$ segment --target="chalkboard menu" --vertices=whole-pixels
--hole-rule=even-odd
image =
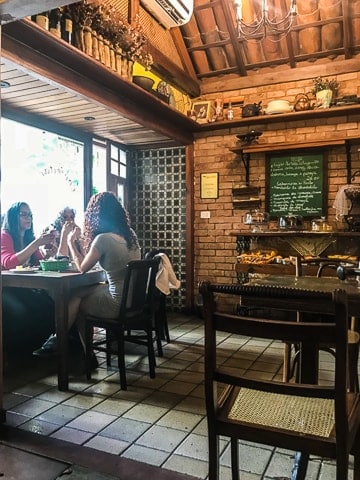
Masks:
[[[301,154],[267,155],[266,170],[267,185],[266,192],[266,209],[272,218],[290,214],[306,217],[319,217],[324,215],[326,202],[326,198],[324,164],[324,157],[323,153],[307,153]]]

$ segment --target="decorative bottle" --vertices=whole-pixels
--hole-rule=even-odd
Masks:
[[[45,12],[38,13],[35,17],[35,21],[40,27],[46,29],[44,30],[49,30],[49,12],[45,11]]]
[[[60,8],[55,8],[50,11],[49,16],[49,31],[54,35],[59,38],[61,38],[61,12]]]
[[[232,106],[232,104],[233,103],[229,102],[227,112],[227,120],[233,120],[234,116],[234,112]]]
[[[61,26],[61,38],[65,41],[70,44],[72,44],[73,36],[73,21],[71,13],[69,7],[65,6],[63,8],[60,22]]]

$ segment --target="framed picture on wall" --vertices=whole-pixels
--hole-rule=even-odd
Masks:
[[[191,110],[198,123],[206,123],[210,121],[214,115],[215,110],[213,101],[194,101],[191,106]]]
[[[202,199],[218,198],[219,192],[219,173],[201,173],[200,190],[200,195]]]

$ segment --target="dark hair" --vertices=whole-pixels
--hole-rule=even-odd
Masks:
[[[125,239],[129,249],[139,248],[138,238],[130,225],[129,215],[120,202],[112,192],[102,192],[92,196],[86,208],[84,220],[84,247],[86,252],[88,251],[92,242],[96,236],[102,233],[113,233],[121,235]]]
[[[69,210],[72,214],[75,219],[76,212],[74,209],[68,206],[66,206],[60,211],[57,217],[53,223],[54,228],[58,231],[60,232],[66,220],[65,217],[65,211]]]
[[[21,250],[29,244],[35,239],[33,228],[33,223],[31,223],[31,227],[24,232],[23,245],[21,241],[20,229],[19,218],[21,207],[26,206],[30,208],[26,202],[17,202],[12,204],[5,214],[3,220],[2,225],[2,229],[9,233],[13,239],[15,252],[19,252]],[[30,263],[32,264],[36,263],[35,254],[30,257]]]

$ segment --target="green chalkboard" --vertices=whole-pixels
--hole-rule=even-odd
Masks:
[[[266,164],[266,209],[272,218],[290,214],[306,217],[319,217],[325,214],[327,192],[325,186],[326,175],[324,154],[318,152],[274,155],[267,155]]]

